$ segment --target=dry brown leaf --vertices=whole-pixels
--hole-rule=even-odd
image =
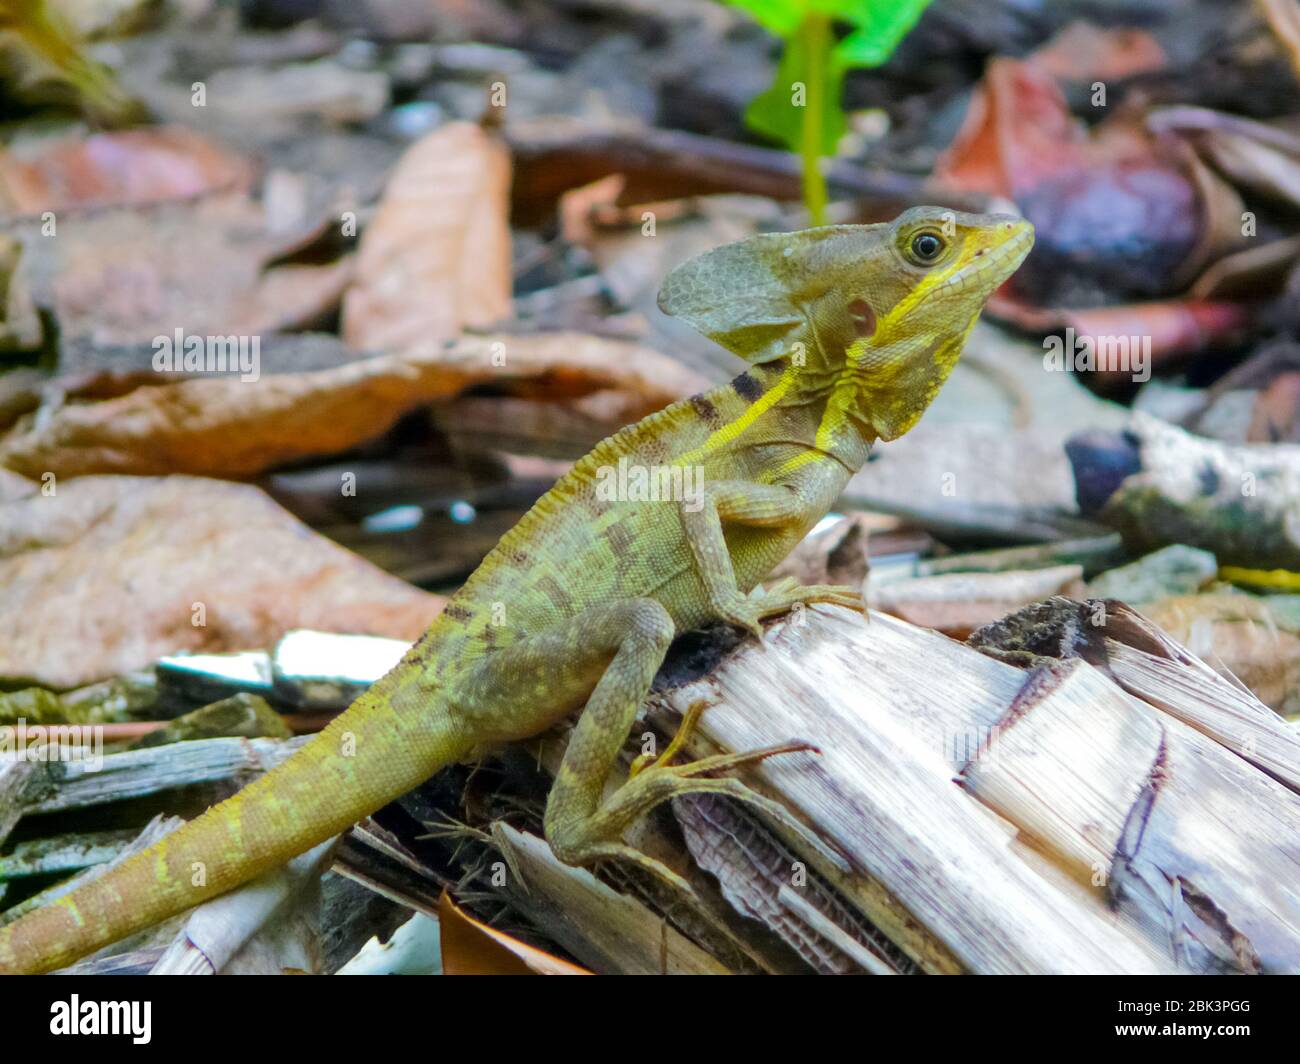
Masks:
[[[217,652],[270,647],[288,630],[301,627],[415,640],[440,610],[444,600],[408,585],[306,528],[256,487],[188,477],[146,478],[105,476],[55,481],[53,496],[29,480],[24,491],[11,474],[0,482],[0,675],[60,689],[80,686],[150,665],[161,656],[181,651]],[[201,603],[204,624],[194,624]]]
[[[568,244],[573,244],[590,249],[596,240],[596,222],[601,215],[618,210],[618,200],[628,179],[621,174],[610,174],[588,184],[571,189],[562,196],[556,208],[560,217],[560,237]]]
[[[100,345],[150,343],[158,336],[172,336],[177,328],[192,336],[261,335],[299,326],[302,320],[320,318],[338,304],[347,276],[347,263],[267,266],[279,258],[287,239],[272,232],[261,206],[240,194],[223,194],[149,210],[113,209],[76,218],[75,225],[59,220],[56,239],[33,236],[25,241],[24,267],[36,303],[53,311],[63,338],[85,337]]]
[[[1218,671],[1230,673],[1247,686],[1263,703],[1280,712],[1294,712],[1299,701],[1295,693],[1300,685],[1300,635],[1280,626],[1269,610],[1268,600],[1233,594],[1202,594],[1168,598],[1142,607],[1143,614]]]
[[[277,266],[263,273],[236,317],[230,331],[240,335],[258,335],[262,333],[261,323],[273,322],[276,330],[292,331],[318,327],[340,303],[353,275],[354,257],[346,256],[332,263],[318,265],[288,264]]]
[[[1102,350],[1101,341],[1108,337],[1138,336],[1150,340],[1151,364],[1155,369],[1180,357],[1239,341],[1252,325],[1253,315],[1249,304],[1228,301],[1185,298],[1077,309],[1037,307],[997,292],[988,303],[989,314],[1031,331],[1054,332],[1070,328],[1078,338],[1088,338],[1096,350]],[[1131,383],[1133,375],[1131,368],[1098,365],[1088,376],[1103,387]]]
[[[1046,44],[1031,53],[1030,60],[1057,79],[1080,81],[1115,81],[1165,68],[1168,64],[1168,58],[1158,41],[1146,31],[1133,27],[1105,28],[1086,21],[1079,20],[1070,23]]]
[[[792,552],[771,571],[766,582],[788,576],[805,585],[824,583],[861,587],[869,573],[868,540],[872,531],[897,528],[900,522],[896,518],[885,515],[856,512],[847,515],[831,526],[810,535],[798,544]]]
[[[1207,108],[1188,106],[1172,106],[1152,112],[1148,120],[1149,127],[1158,132],[1172,131],[1185,138],[1202,156],[1241,189],[1269,198],[1292,208],[1300,204],[1300,136],[1286,128]]]
[[[428,135],[409,149],[391,176],[374,218],[363,233],[359,248],[356,280],[343,301],[342,335],[351,346],[371,350],[402,350],[456,336],[464,326],[487,326],[507,316],[511,308],[512,278],[508,211],[511,170],[507,148],[477,125],[454,122]]]
[[[1289,237],[1259,245],[1221,258],[1201,274],[1188,292],[1193,299],[1210,301],[1234,299],[1244,300],[1277,290],[1285,281],[1287,272],[1300,257],[1300,237]]]
[[[1300,9],[1295,0],[1260,0],[1259,5],[1269,26],[1285,49],[1296,76],[1300,79]]]
[[[220,191],[248,191],[254,173],[251,164],[195,132],[176,125],[97,134],[41,143],[38,150],[20,155],[13,151],[0,152],[0,214],[18,215],[77,208],[138,205],[188,198]]]
[[[520,941],[470,917],[444,892],[439,901],[439,918],[443,972],[447,975],[591,975],[588,971]]]
[[[530,387],[550,395],[579,395],[614,387],[640,400],[628,415],[636,419],[704,387],[699,377],[667,356],[632,343],[578,334],[555,333],[465,339],[433,350],[373,357],[315,372],[265,376],[247,383],[236,377],[210,377],[139,389],[98,403],[70,404],[44,416],[25,414],[0,441],[0,465],[37,479],[48,471],[63,476],[109,473],[157,474],[176,473],[243,477],[304,456],[335,453],[382,433],[410,409],[484,381],[533,381]]]

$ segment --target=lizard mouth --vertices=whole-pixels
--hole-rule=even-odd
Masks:
[[[1016,219],[999,225],[994,244],[979,249],[969,261],[935,289],[934,295],[948,295],[977,289],[986,297],[1014,273],[1031,249],[1034,242],[1034,229],[1028,222]]]

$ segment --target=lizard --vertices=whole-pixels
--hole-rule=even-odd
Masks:
[[[1033,226],[1019,218],[912,207],[891,222],[762,234],[706,252],[669,272],[658,305],[750,364],[728,383],[663,408],[601,442],[554,484],[490,552],[401,661],[291,757],[151,847],[0,930],[0,973],[53,970],[282,865],[485,746],[535,737],[579,711],[545,805],[543,832],[557,858],[577,867],[620,858],[674,879],[676,874],[622,841],[626,829],[653,807],[677,794],[728,794],[775,816],[794,816],[730,772],[777,753],[809,749],[800,743],[671,763],[697,716],[694,706],[658,759],[636,761],[628,780],[606,798],[604,787],[675,635],[711,622],[727,622],[763,639],[763,621],[801,604],[830,603],[866,611],[859,589],[782,581],[764,590],[760,581],[829,511],[876,441],[897,439],[917,422],[951,371],[989,295],[1015,271],[1033,244]],[[646,468],[699,474],[691,497],[643,501],[602,497],[602,475],[622,460]]]

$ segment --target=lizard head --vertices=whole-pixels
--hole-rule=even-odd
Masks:
[[[1033,226],[1013,216],[967,214],[936,207],[915,207],[888,224],[830,226],[796,232],[764,234],[712,250],[672,270],[660,291],[659,307],[756,365],[783,360],[800,373],[805,389],[834,394],[841,405],[854,406],[880,439],[902,436],[917,420],[948,376],[988,296],[1012,274],[1033,246]]]

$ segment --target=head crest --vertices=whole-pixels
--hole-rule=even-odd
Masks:
[[[763,234],[713,249],[673,269],[664,281],[657,302],[662,312],[681,319],[707,337],[755,365],[788,356],[795,338],[807,328],[807,308],[825,289],[834,273],[826,269],[831,257],[831,246],[852,235],[860,241],[863,234],[877,226],[830,226],[797,232]]]

